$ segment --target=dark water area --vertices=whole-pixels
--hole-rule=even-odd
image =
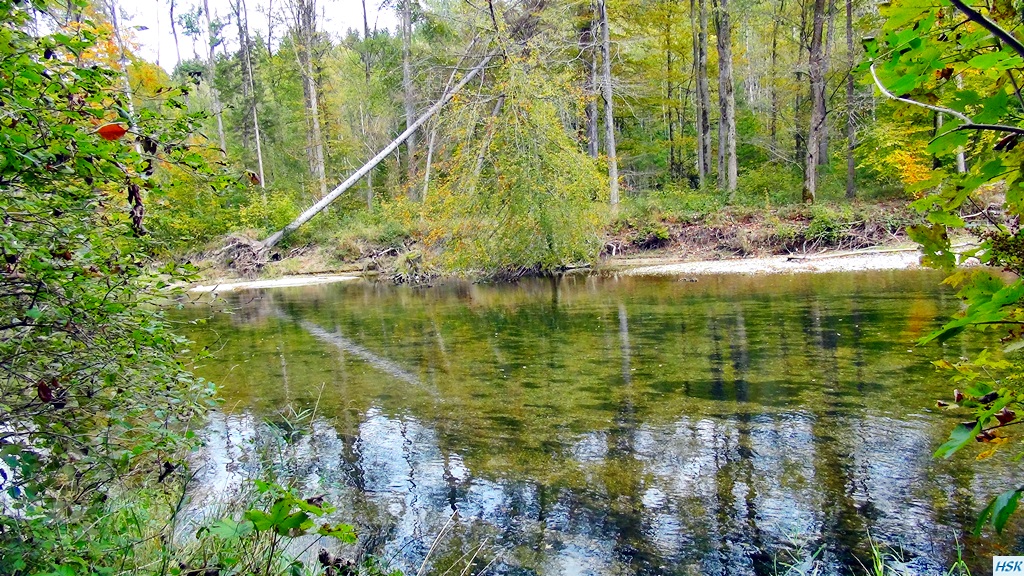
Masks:
[[[939,326],[960,304],[936,272],[886,272],[758,277],[710,276],[693,283],[673,278],[580,275],[495,286],[457,284],[418,289],[361,282],[232,294],[176,313],[182,332],[215,354],[196,371],[219,385],[224,407],[210,421],[192,500],[196,514],[211,514],[251,478],[272,472],[295,483],[305,494],[328,493],[371,545],[397,566],[416,571],[438,533],[443,535],[429,561],[437,575],[483,543],[475,564],[490,574],[784,574],[791,568],[826,574],[864,574],[872,541],[913,574],[942,574],[956,558],[956,537],[974,574],[988,574],[992,555],[1023,551],[1019,523],[997,536],[971,537],[968,533],[987,496],[1019,484],[1020,465],[1000,456],[979,464],[975,445],[945,462],[931,458],[959,416],[936,408],[935,399],[951,397],[951,384],[929,362],[940,357],[953,361],[991,343],[976,335],[914,350],[913,341]],[[284,430],[288,443],[272,442]]]

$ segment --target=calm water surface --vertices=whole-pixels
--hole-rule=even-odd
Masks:
[[[941,574],[955,558],[954,536],[961,538],[976,574],[988,573],[991,554],[1022,550],[1017,526],[1000,538],[965,538],[985,495],[1012,486],[1020,466],[1003,460],[977,467],[972,451],[942,462],[930,458],[958,417],[933,408],[952,388],[928,361],[940,357],[954,360],[985,343],[977,338],[911,351],[913,341],[936,327],[959,305],[952,292],[930,271],[753,277],[649,278],[583,275],[504,286],[452,285],[423,289],[356,283],[235,294],[179,312],[177,320],[208,319],[182,330],[215,354],[197,372],[219,384],[224,404],[206,428],[207,443],[192,498],[195,515],[211,515],[251,478],[273,473],[292,479],[308,494],[326,492],[359,527],[364,542],[401,567],[418,567],[436,535],[444,532],[430,563],[437,574],[486,541],[475,563],[493,574],[772,574],[817,563],[820,574],[863,573],[870,537],[920,574]]]

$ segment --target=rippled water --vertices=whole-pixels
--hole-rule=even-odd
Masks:
[[[307,494],[326,492],[360,526],[363,540],[401,567],[418,567],[438,533],[444,533],[429,563],[438,574],[483,542],[476,566],[499,574],[782,574],[788,565],[819,568],[819,574],[849,574],[868,561],[869,537],[920,574],[940,574],[955,558],[954,535],[960,538],[976,574],[994,553],[1020,548],[1016,527],[1000,538],[965,538],[985,495],[1011,486],[1020,466],[1000,460],[978,467],[971,452],[941,462],[930,458],[957,418],[935,409],[935,399],[948,397],[950,387],[928,362],[934,358],[956,359],[984,343],[963,340],[913,351],[911,342],[935,328],[959,303],[930,271],[764,277],[645,278],[583,275],[504,286],[450,285],[421,290],[361,283],[244,293],[183,310],[178,320],[207,318],[204,324],[185,324],[185,333],[216,354],[197,371],[220,385],[224,404],[205,430],[208,439],[192,498],[196,515],[213,515],[247,479],[272,472],[293,479]],[[283,430],[290,443],[276,443]]]

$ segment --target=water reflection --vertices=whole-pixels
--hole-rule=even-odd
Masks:
[[[929,455],[948,432],[952,417],[927,408],[947,392],[927,363],[942,349],[910,354],[908,342],[935,326],[955,303],[928,272],[770,278],[710,278],[694,284],[661,279],[575,277],[495,287],[460,285],[419,292],[367,284],[282,290],[228,302],[238,308],[233,315],[217,315],[190,336],[207,345],[221,339],[219,359],[199,371],[221,384],[228,411],[211,419],[203,461],[208,464],[193,495],[193,507],[205,511],[272,465],[310,492],[326,492],[381,539],[384,555],[407,567],[417,566],[454,511],[458,526],[433,562],[437,573],[485,537],[491,543],[479,562],[502,574],[771,574],[774,563],[818,560],[823,574],[848,574],[866,554],[868,536],[897,549],[918,574],[940,574],[953,557],[952,538],[969,527],[980,504],[971,494],[993,492],[1013,479],[1006,463],[975,470],[966,457],[937,463]],[[311,429],[287,446],[271,445],[267,431],[284,405],[317,410]],[[975,568],[988,563],[988,544],[967,540]]]

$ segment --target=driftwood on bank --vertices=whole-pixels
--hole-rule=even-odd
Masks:
[[[402,133],[336,188],[282,229],[276,232],[260,243],[264,252],[277,244],[285,235],[297,229],[327,207],[342,194],[354,185],[377,165],[392,153],[446,104],[467,84],[483,70],[496,54],[492,53],[487,55],[473,68],[450,90],[445,92],[442,97]]]

